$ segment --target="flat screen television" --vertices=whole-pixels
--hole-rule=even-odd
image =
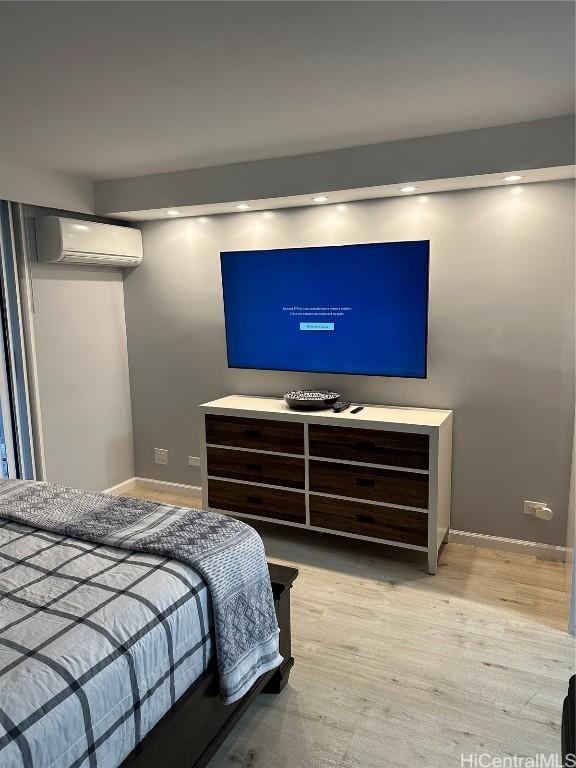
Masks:
[[[334,246],[225,252],[221,253],[221,266],[228,361],[229,367],[238,368],[422,378],[427,376],[428,287],[429,281],[429,240]]]

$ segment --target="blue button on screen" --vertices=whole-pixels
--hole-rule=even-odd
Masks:
[[[318,322],[300,322],[300,331],[334,331],[334,323]]]

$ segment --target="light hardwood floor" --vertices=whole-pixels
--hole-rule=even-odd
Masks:
[[[575,640],[566,633],[566,600],[563,564],[451,543],[443,549],[437,576],[429,576],[419,554],[283,527],[258,524],[270,560],[297,566],[301,572],[293,590],[293,651],[296,661],[288,686],[280,696],[261,695],[222,746],[209,768],[414,768],[448,768],[461,766],[461,754],[484,753],[497,757],[559,753],[561,706],[575,663]],[[181,505],[199,506],[199,499],[139,489],[129,495]]]

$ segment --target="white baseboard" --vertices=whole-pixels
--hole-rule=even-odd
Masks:
[[[137,478],[133,477],[107,489],[103,492],[112,494],[117,495],[130,490],[134,489],[136,486],[136,479]]]
[[[542,559],[556,561],[564,561],[566,556],[566,551],[565,547],[557,546],[535,542],[519,540],[476,533],[453,530],[449,532],[449,541],[451,542],[481,547],[533,556]]]
[[[109,493],[114,495],[118,495],[137,488],[145,488],[158,491],[172,491],[181,495],[187,496],[188,495],[196,497],[201,493],[201,487],[197,486],[172,482],[156,480],[151,478],[133,477],[114,486],[105,490],[104,493]]]
[[[202,490],[200,486],[164,481],[162,481],[150,478],[136,477],[135,479],[135,487],[146,488],[159,491],[167,491],[171,490],[180,495],[184,495],[197,496]]]

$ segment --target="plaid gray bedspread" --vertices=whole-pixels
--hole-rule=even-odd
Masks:
[[[262,541],[254,529],[235,519],[194,509],[168,506],[157,503],[78,490],[43,482],[0,481],[0,517],[38,529],[103,545],[159,556],[186,563],[201,575],[209,588],[213,612],[216,653],[222,700],[229,704],[242,697],[259,677],[280,664],[278,638],[279,632],[266,560]],[[0,633],[0,649],[6,641],[5,634]]]
[[[210,601],[206,583],[196,571],[181,562],[70,538],[6,520],[0,520],[0,768],[116,768],[179,698],[208,667],[213,658]]]

